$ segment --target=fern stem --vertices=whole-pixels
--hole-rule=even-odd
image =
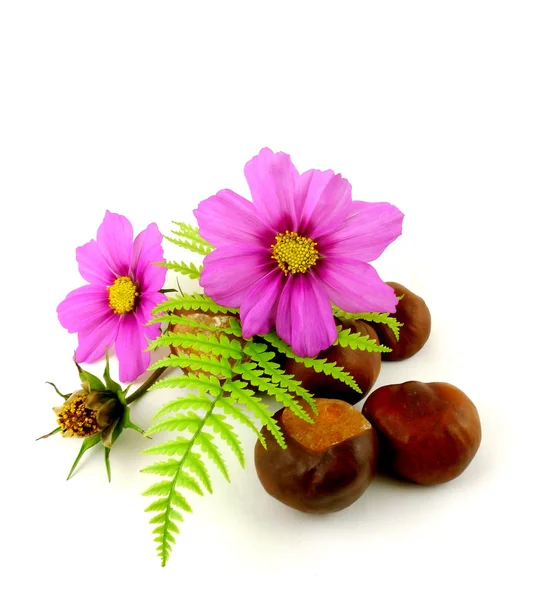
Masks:
[[[164,523],[165,531],[168,531],[168,525],[170,521],[170,512],[172,505],[171,497],[174,491],[184,463],[186,459],[189,455],[198,437],[205,425],[208,419],[213,412],[218,401],[222,396],[222,392],[213,400],[210,408],[206,412],[199,424],[181,458],[178,462],[176,472],[171,482],[167,506],[165,512],[165,519]],[[164,554],[161,565],[164,567],[167,561],[167,558]],[[163,541],[166,541],[166,532],[163,536]]]
[[[166,371],[167,367],[162,367],[155,370],[145,382],[136,390],[132,394],[126,398],[126,404],[128,405],[143,396],[146,392],[163,374]]]

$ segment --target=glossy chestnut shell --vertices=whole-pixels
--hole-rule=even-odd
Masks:
[[[447,383],[424,383],[416,381],[409,381],[405,383],[385,386],[374,391],[364,403],[363,414],[372,423],[378,434],[380,450],[380,467],[390,473],[423,485],[430,485],[447,482],[457,477],[466,469],[477,453],[481,440],[481,425],[476,406],[459,388]]]
[[[317,358],[326,358],[328,362],[335,362],[353,376],[362,393],[356,392],[343,383],[322,372],[318,374],[313,368],[309,368],[293,359],[288,358],[285,363],[286,372],[295,376],[309,392],[319,397],[340,399],[353,404],[359,402],[370,390],[379,376],[381,365],[381,353],[354,350],[349,347],[333,346],[319,354]],[[379,339],[374,329],[368,324],[362,321],[341,320],[337,319],[337,324],[343,327],[361,335],[367,335],[378,342]]]
[[[424,300],[401,284],[393,282],[386,282],[395,290],[397,297],[404,296],[397,304],[396,313],[392,314],[403,325],[400,329],[398,341],[392,330],[384,324],[378,323],[371,323],[379,338],[380,343],[391,348],[392,352],[382,353],[382,361],[395,361],[409,358],[423,348],[429,338],[431,330],[431,314]]]
[[[255,466],[260,481],[267,492],[279,501],[302,512],[323,513],[339,511],[349,506],[361,496],[369,485],[375,473],[378,450],[376,434],[373,428],[361,414],[345,402],[331,399],[317,399],[318,413],[313,424],[306,423],[285,407],[276,413],[275,418],[285,436],[288,449],[282,449],[266,428],[262,429],[267,445],[265,450],[258,440],[255,449]]]

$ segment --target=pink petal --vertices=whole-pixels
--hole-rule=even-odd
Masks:
[[[403,215],[396,207],[388,203],[371,203],[354,201],[353,209],[341,227],[334,231],[318,238],[318,250],[323,254],[329,254],[334,256],[349,255],[362,261],[369,262],[378,258],[389,244],[401,235]]]
[[[126,217],[118,214],[112,213],[107,210],[103,221],[97,232],[97,243],[102,254],[109,267],[116,277],[128,275],[131,262],[133,235],[132,225]]]
[[[162,288],[166,275],[166,267],[154,266],[154,263],[163,262],[164,258],[162,246],[162,235],[159,231],[156,223],[151,223],[147,228],[138,234],[134,241],[133,245],[131,261],[131,272],[135,281],[139,286],[142,291],[151,290],[157,291]]]
[[[321,192],[318,201],[313,207],[309,216],[306,213],[301,224],[301,229],[310,237],[315,239],[320,236],[329,233],[342,226],[342,225],[352,209],[351,186],[347,180],[338,175],[333,175]],[[320,182],[314,185],[318,190],[319,183],[326,178],[325,172],[320,175],[314,177]]]
[[[323,171],[315,170],[309,170],[299,176],[296,186],[295,199],[296,197],[296,209],[298,217],[298,232],[304,235],[308,235],[308,227],[310,223],[310,218],[314,209],[319,201],[323,191],[331,180],[335,175],[332,170]]]
[[[134,313],[129,313],[124,315],[120,322],[116,342],[116,353],[119,363],[119,377],[122,382],[131,382],[137,379],[140,375],[146,371],[150,361],[150,353],[144,351],[147,347],[147,342],[143,332],[143,328],[139,323]]]
[[[218,246],[242,243],[261,243],[265,245],[274,241],[275,233],[269,230],[265,224],[260,221],[256,214],[253,203],[230,190],[225,189],[220,191],[215,195],[201,202],[194,211],[200,230],[200,235],[214,246]]]
[[[245,165],[245,176],[250,188],[255,208],[261,219],[271,228],[274,233],[285,232],[287,228],[292,231],[297,231],[298,223],[295,207],[295,188],[299,175],[291,160],[290,156],[281,152],[275,154],[269,148],[265,148]]]
[[[148,325],[146,324],[155,317],[152,312],[156,306],[166,300],[166,295],[156,292],[145,292],[140,296],[136,311],[136,316],[139,324],[142,328],[143,333],[148,339],[153,340],[160,334],[160,327],[159,323]]]
[[[293,351],[299,356],[307,356],[312,357],[332,345],[337,336],[336,327],[329,298],[323,286],[311,272],[307,274],[289,276],[281,296],[278,308],[276,326],[277,334],[292,347]]]
[[[284,285],[284,281],[285,277],[282,270],[277,267],[256,282],[247,292],[241,304],[240,316],[243,336],[249,338],[255,335],[261,335],[269,332],[275,326],[278,301]]]
[[[120,315],[110,312],[107,316],[92,325],[79,330],[78,335],[79,345],[76,351],[76,357],[78,362],[83,362],[92,363],[104,356],[106,347],[111,349],[116,338],[120,321]]]
[[[115,277],[103,256],[96,241],[92,240],[76,249],[76,258],[78,262],[79,271],[83,278],[90,283],[97,284],[106,287],[114,282]]]
[[[230,307],[236,307],[240,306],[249,288],[268,272],[273,269],[276,263],[270,256],[270,248],[265,248],[252,244],[237,244],[220,247],[213,251],[205,258],[200,283],[206,294],[219,304]]]
[[[86,327],[90,327],[106,318],[112,311],[108,303],[108,293],[105,287],[91,284],[76,289],[69,293],[63,301],[58,305],[57,310],[58,318],[62,326],[67,329],[69,333],[74,333]]]
[[[336,258],[325,258],[316,267],[316,271],[325,286],[331,300],[335,305],[347,312],[387,312],[392,313],[396,311],[397,298],[393,289],[381,280],[375,269],[371,265],[353,258],[340,256]]]

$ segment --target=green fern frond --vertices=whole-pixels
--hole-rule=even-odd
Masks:
[[[245,456],[239,439],[232,426],[226,421],[224,416],[213,412],[208,418],[207,421],[208,426],[227,443],[234,453],[243,468],[245,465]]]
[[[203,245],[178,237],[171,237],[165,235],[164,238],[170,242],[180,247],[191,251],[201,255],[205,256],[212,251],[207,246]],[[172,232],[175,234],[177,232]]]
[[[204,486],[209,493],[213,493],[210,476],[208,471],[199,454],[191,451],[187,456],[184,461],[184,466],[197,476],[200,481]]]
[[[196,476],[207,490],[211,492],[211,484],[208,472],[199,454],[192,452],[193,448],[197,447],[211,460],[215,463],[225,478],[229,480],[228,471],[222,455],[210,433],[203,431],[205,426],[210,426],[219,433],[237,455],[239,441],[229,426],[223,425],[221,421],[213,416],[216,404],[222,393],[219,385],[219,392],[202,416],[189,412],[185,414],[179,413],[162,420],[151,427],[152,431],[183,429],[191,430],[192,436],[188,441],[184,436],[144,450],[145,454],[162,454],[174,457],[169,460],[158,462],[145,468],[142,472],[155,474],[166,478],[153,484],[143,494],[147,496],[159,496],[158,500],[154,501],[146,510],[157,513],[150,521],[158,526],[153,531],[162,566],[168,561],[176,535],[179,533],[178,522],[182,521],[180,510],[191,512],[191,507],[178,488],[190,491],[203,496],[202,487],[194,477]],[[244,457],[239,446],[243,464]]]
[[[240,342],[235,339],[231,339],[224,334],[218,336],[213,334],[209,335],[201,333],[175,332],[167,331],[155,340],[148,346],[148,350],[153,350],[160,347],[169,346],[181,347],[185,349],[191,348],[203,353],[210,353],[228,358],[237,359],[241,359],[243,354]]]
[[[253,391],[247,388],[247,383],[244,381],[227,380],[222,386],[223,390],[229,393],[233,399],[242,404],[260,420],[274,436],[277,442],[282,448],[286,449],[286,443],[281,430],[268,408],[260,399],[256,397]]]
[[[163,443],[149,447],[143,450],[142,453],[149,455],[163,455],[167,456],[180,455],[189,449],[191,441],[185,437],[179,436],[173,440],[169,440]]]
[[[333,313],[335,317],[351,320],[359,320],[383,324],[387,325],[394,334],[397,341],[399,338],[399,334],[400,328],[404,325],[388,313],[365,312],[359,313],[349,313],[335,307],[333,307]]]
[[[158,314],[166,311],[183,310],[190,310],[216,313],[214,314],[223,313],[236,314],[238,310],[225,307],[218,304],[205,295],[194,292],[191,294],[179,295],[156,306],[153,310],[153,314]]]
[[[225,413],[243,425],[251,429],[257,436],[264,448],[267,448],[266,442],[264,437],[260,430],[253,421],[246,416],[233,402],[223,396],[218,400],[217,405]]]
[[[202,246],[207,247],[210,251],[215,248],[200,235],[198,227],[183,222],[175,221],[171,222],[178,227],[178,231],[173,231],[172,234],[189,240]]]
[[[188,277],[194,280],[199,280],[203,267],[200,265],[196,265],[193,263],[188,264],[182,261],[181,262],[171,261],[164,261],[166,262],[154,263],[158,266],[163,266],[167,268],[167,269]]]
[[[213,442],[214,436],[206,432],[200,432],[196,439],[196,443],[209,457],[214,463],[228,482],[230,482],[227,466],[217,445]]]
[[[212,403],[211,399],[204,395],[197,396],[190,394],[185,397],[178,398],[167,403],[157,410],[152,419],[156,421],[163,417],[164,415],[186,409],[201,409],[208,410]]]
[[[315,372],[320,373],[322,372],[336,380],[340,381],[358,393],[363,393],[351,374],[344,370],[343,367],[337,366],[336,362],[328,363],[326,359],[302,357],[297,356],[291,349],[291,347],[278,337],[276,333],[272,332],[263,336],[264,339],[289,358],[291,358],[303,364],[308,368],[313,368]]]
[[[213,246],[210,244],[200,236],[198,228],[182,222],[172,222],[179,228],[171,233],[175,237],[163,236],[169,241],[181,247],[205,256],[213,250]]]
[[[196,354],[187,355],[172,355],[164,359],[158,361],[149,368],[154,369],[164,367],[178,367],[183,369],[187,367],[192,370],[197,371],[202,371],[210,373],[217,376],[226,377],[233,377],[233,372],[227,359],[207,354],[198,355]]]
[[[338,345],[345,348],[349,347],[354,350],[358,350],[372,352],[380,352],[382,353],[391,352],[391,349],[383,345],[378,344],[375,339],[371,338],[366,334],[362,335],[359,333],[354,333],[349,329],[344,329],[340,326],[337,327],[338,334],[337,338],[333,345]]]
[[[249,342],[244,348],[244,352],[260,367],[266,377],[270,377],[272,382],[287,390],[290,393],[302,398],[308,403],[316,415],[317,413],[317,407],[314,399],[314,395],[307,391],[294,376],[284,372],[277,363],[272,360],[275,356],[275,352],[267,351],[267,345],[259,343]]]
[[[192,433],[196,432],[200,425],[202,419],[195,413],[191,411],[185,414],[181,413],[174,416],[165,418],[151,426],[146,431],[146,435],[150,436],[158,432],[165,431],[188,431]]]
[[[218,379],[213,376],[209,376],[209,377],[202,373],[187,373],[182,375],[169,377],[158,381],[151,386],[150,390],[165,388],[190,388],[213,395],[219,395],[221,392],[221,385]]]
[[[180,324],[193,328],[214,332],[223,333],[240,337],[241,335],[241,329],[236,319],[232,317],[229,317],[230,327],[218,326],[209,325],[205,323],[191,319],[187,316],[168,313],[154,318],[147,324],[160,323],[166,323],[171,325]]]
[[[309,423],[313,423],[313,419],[308,414],[301,405],[297,398],[272,382],[271,378],[265,376],[264,371],[256,368],[257,364],[239,364],[234,367],[234,371],[238,374],[245,380],[262,392],[274,397],[279,403],[288,408],[295,414]]]

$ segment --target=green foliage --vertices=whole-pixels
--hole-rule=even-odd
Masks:
[[[202,266],[196,265],[193,263],[188,264],[182,261],[181,262],[171,261],[169,262],[155,263],[159,266],[163,266],[170,270],[195,280],[199,280],[202,270]]]
[[[392,351],[391,349],[385,346],[378,344],[375,339],[370,338],[367,334],[362,335],[359,333],[354,333],[349,329],[343,329],[342,326],[337,326],[338,335],[336,340],[333,345],[339,345],[345,348],[349,347],[354,350],[360,350],[370,352],[380,352],[384,353]]]
[[[343,311],[333,306],[333,313],[335,317],[351,320],[359,320],[384,324],[391,329],[397,341],[399,338],[399,332],[403,324],[398,321],[388,313],[363,312],[359,313],[351,313]]]
[[[352,376],[341,367],[324,359],[298,357],[274,332],[251,341],[243,338],[237,310],[219,305],[202,293],[181,294],[155,307],[153,323],[162,323],[167,329],[150,345],[150,349],[172,347],[175,352],[153,363],[150,369],[166,367],[183,369],[183,373],[173,372],[150,388],[187,389],[186,393],[169,401],[157,410],[147,434],[155,436],[165,431],[171,438],[157,443],[144,451],[146,455],[160,457],[142,471],[158,478],[144,493],[154,498],[146,510],[152,514],[153,533],[162,565],[168,561],[185,512],[192,512],[188,494],[202,495],[206,492],[212,493],[212,478],[216,470],[229,482],[228,460],[222,451],[226,449],[244,466],[245,456],[243,447],[234,427],[242,425],[254,432],[262,445],[266,448],[266,441],[261,429],[274,437],[282,448],[286,447],[285,438],[269,407],[260,396],[269,396],[301,418],[309,422],[317,411],[313,395],[292,375],[286,373],[275,359],[277,351],[315,370],[344,383],[357,392],[362,392]],[[177,228],[169,239],[180,247],[205,255],[213,248],[200,237],[197,228],[176,222]],[[386,351],[367,337],[342,332],[340,327],[337,344],[372,351]],[[198,278],[202,269],[191,263],[166,262],[167,268],[193,279]],[[197,322],[191,316],[174,312],[201,311],[215,317],[210,324]],[[370,314],[370,320],[385,319],[383,315]],[[168,330],[172,325],[182,325],[180,332]]]
[[[180,247],[204,256],[210,253],[214,248],[200,236],[197,228],[188,224],[180,222],[173,222],[178,228],[172,232],[172,236],[163,236],[169,241]]]
[[[172,354],[155,362],[150,368],[177,367],[184,369],[183,373],[173,372],[167,377],[156,382],[151,389],[167,388],[188,390],[187,394],[169,401],[157,410],[147,434],[152,436],[165,432],[172,435],[171,439],[156,444],[146,450],[145,454],[160,457],[158,461],[145,468],[144,472],[160,478],[144,494],[159,497],[146,509],[154,514],[151,520],[159,556],[163,565],[167,562],[184,513],[191,509],[187,496],[190,491],[200,495],[205,491],[212,493],[211,469],[216,469],[228,481],[229,472],[222,448],[226,446],[242,467],[245,463],[245,454],[240,440],[234,428],[238,425],[249,427],[265,447],[266,441],[259,427],[264,426],[282,447],[286,447],[285,439],[269,407],[255,391],[271,396],[278,402],[306,420],[312,420],[305,408],[309,404],[315,408],[313,396],[273,361],[275,354],[266,343],[242,340],[240,322],[227,310],[201,294],[189,294],[162,304],[155,312],[164,312],[155,320],[169,325],[182,324],[199,330],[176,333],[165,332],[151,344],[151,348],[172,346],[178,349],[178,355]],[[226,319],[215,319],[216,326],[204,324],[170,312],[177,309],[201,310],[217,317],[228,311]]]
[[[343,382],[349,387],[358,393],[363,393],[355,381],[352,375],[345,370],[335,362],[327,362],[327,359],[312,358],[306,357],[300,357],[294,354],[290,346],[278,337],[276,333],[273,332],[262,337],[278,350],[289,358],[293,359],[318,373],[322,372],[336,380]]]
[[[168,311],[181,310],[190,310],[217,313],[237,313],[237,310],[227,308],[216,303],[208,297],[202,294],[194,293],[186,295],[179,295],[175,298],[166,301],[157,306],[153,311],[154,314],[157,314]],[[164,316],[162,322],[167,322]]]

